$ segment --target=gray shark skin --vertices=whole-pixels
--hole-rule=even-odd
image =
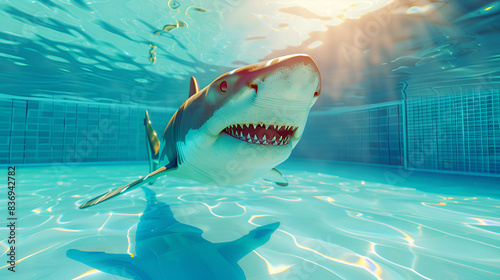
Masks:
[[[281,57],[236,69],[217,78],[211,84],[200,90],[195,79],[191,78],[191,88],[188,99],[183,103],[170,120],[161,137],[158,137],[146,111],[144,123],[150,166],[150,174],[128,184],[107,192],[83,204],[79,208],[87,208],[147,183],[152,184],[161,176],[170,176],[187,179],[214,186],[228,186],[246,183],[259,178],[274,182],[280,186],[288,186],[287,180],[275,167],[287,159],[302,136],[310,110],[317,100],[321,91],[321,79],[318,67],[311,57],[301,54]]]
[[[202,238],[202,230],[195,227],[180,223],[174,217],[169,205],[157,200],[154,192],[147,188],[143,187],[147,197],[147,205],[137,227],[135,248],[136,256],[132,257],[127,254],[110,254],[103,252],[87,252],[74,249],[68,250],[66,254],[70,258],[107,273],[131,279],[142,280],[170,279],[183,280],[233,280],[246,279],[243,271],[237,262],[252,251],[266,243],[279,226],[278,222],[259,227],[251,231],[246,235],[231,242],[219,243],[212,243]]]

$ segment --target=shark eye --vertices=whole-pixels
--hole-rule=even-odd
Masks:
[[[222,81],[220,84],[220,88],[219,86],[221,92],[223,92],[223,93],[227,91],[227,83],[226,81]]]
[[[314,94],[314,97],[318,97],[320,94],[317,90]]]
[[[251,84],[250,87],[254,89],[256,94],[257,94],[258,90],[258,86],[255,84]]]

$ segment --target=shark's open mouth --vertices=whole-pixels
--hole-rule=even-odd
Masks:
[[[222,131],[240,140],[255,144],[266,145],[282,146],[289,143],[293,134],[297,129],[298,127],[292,124],[265,123],[259,122],[254,123],[250,122],[251,123],[235,124],[227,127]]]

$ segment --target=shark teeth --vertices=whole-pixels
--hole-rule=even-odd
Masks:
[[[298,128],[296,125],[287,123],[275,123],[253,122],[246,123],[239,123],[230,125],[222,131],[240,140],[250,143],[255,144],[275,146],[283,146],[289,144],[295,132]]]

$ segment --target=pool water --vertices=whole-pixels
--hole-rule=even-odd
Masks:
[[[202,230],[204,239],[214,243],[233,241],[257,227],[275,222],[281,223],[268,242],[251,252],[238,262],[247,279],[498,279],[500,275],[499,251],[500,243],[499,190],[492,187],[499,184],[499,179],[480,177],[402,171],[395,168],[342,164],[318,161],[290,160],[278,167],[291,183],[288,187],[279,187],[262,180],[231,187],[213,187],[187,180],[163,177],[148,188],[155,193],[158,202],[170,205],[176,221]],[[67,257],[66,252],[71,249],[133,255],[139,257],[134,248],[138,222],[146,207],[145,193],[140,188],[83,211],[77,207],[89,199],[119,185],[125,184],[147,173],[148,165],[141,162],[92,165],[67,165],[64,170],[39,166],[17,166],[17,173],[17,270],[14,279],[126,279],[105,273]],[[4,258],[8,247],[6,238],[1,240]],[[188,261],[180,269],[197,269]],[[11,277],[3,266],[0,273]],[[6,198],[2,197],[1,205],[6,205]],[[8,235],[2,228],[2,238]]]
[[[106,272],[113,264],[138,263],[135,273],[146,279],[179,279],[178,275],[206,275],[182,279],[236,279],[225,272],[247,279],[346,279],[350,280],[379,279],[500,279],[500,55],[500,1],[440,1],[348,0],[327,1],[217,0],[59,0],[25,1],[6,0],[0,4],[0,171],[7,186],[8,166],[16,164],[16,273],[8,272],[9,228],[0,227],[0,279],[126,279]],[[263,180],[230,187],[214,187],[187,180],[163,177],[147,189],[137,189],[85,210],[78,207],[90,199],[149,173],[143,131],[144,111],[148,110],[157,132],[161,132],[173,114],[188,97],[192,75],[203,89],[220,75],[246,65],[298,53],[309,54],[316,62],[322,75],[321,96],[311,110],[304,136],[289,160],[278,167],[291,184],[284,188]],[[8,199],[5,186],[0,196],[2,223],[8,224]],[[222,245],[244,237],[245,252],[240,261],[241,248]],[[142,221],[149,221],[151,238],[142,238],[141,232],[148,232]],[[153,253],[146,256],[140,242],[147,241]],[[79,253],[75,250],[118,254],[122,256]],[[449,172],[457,174],[415,172],[408,169]]]

